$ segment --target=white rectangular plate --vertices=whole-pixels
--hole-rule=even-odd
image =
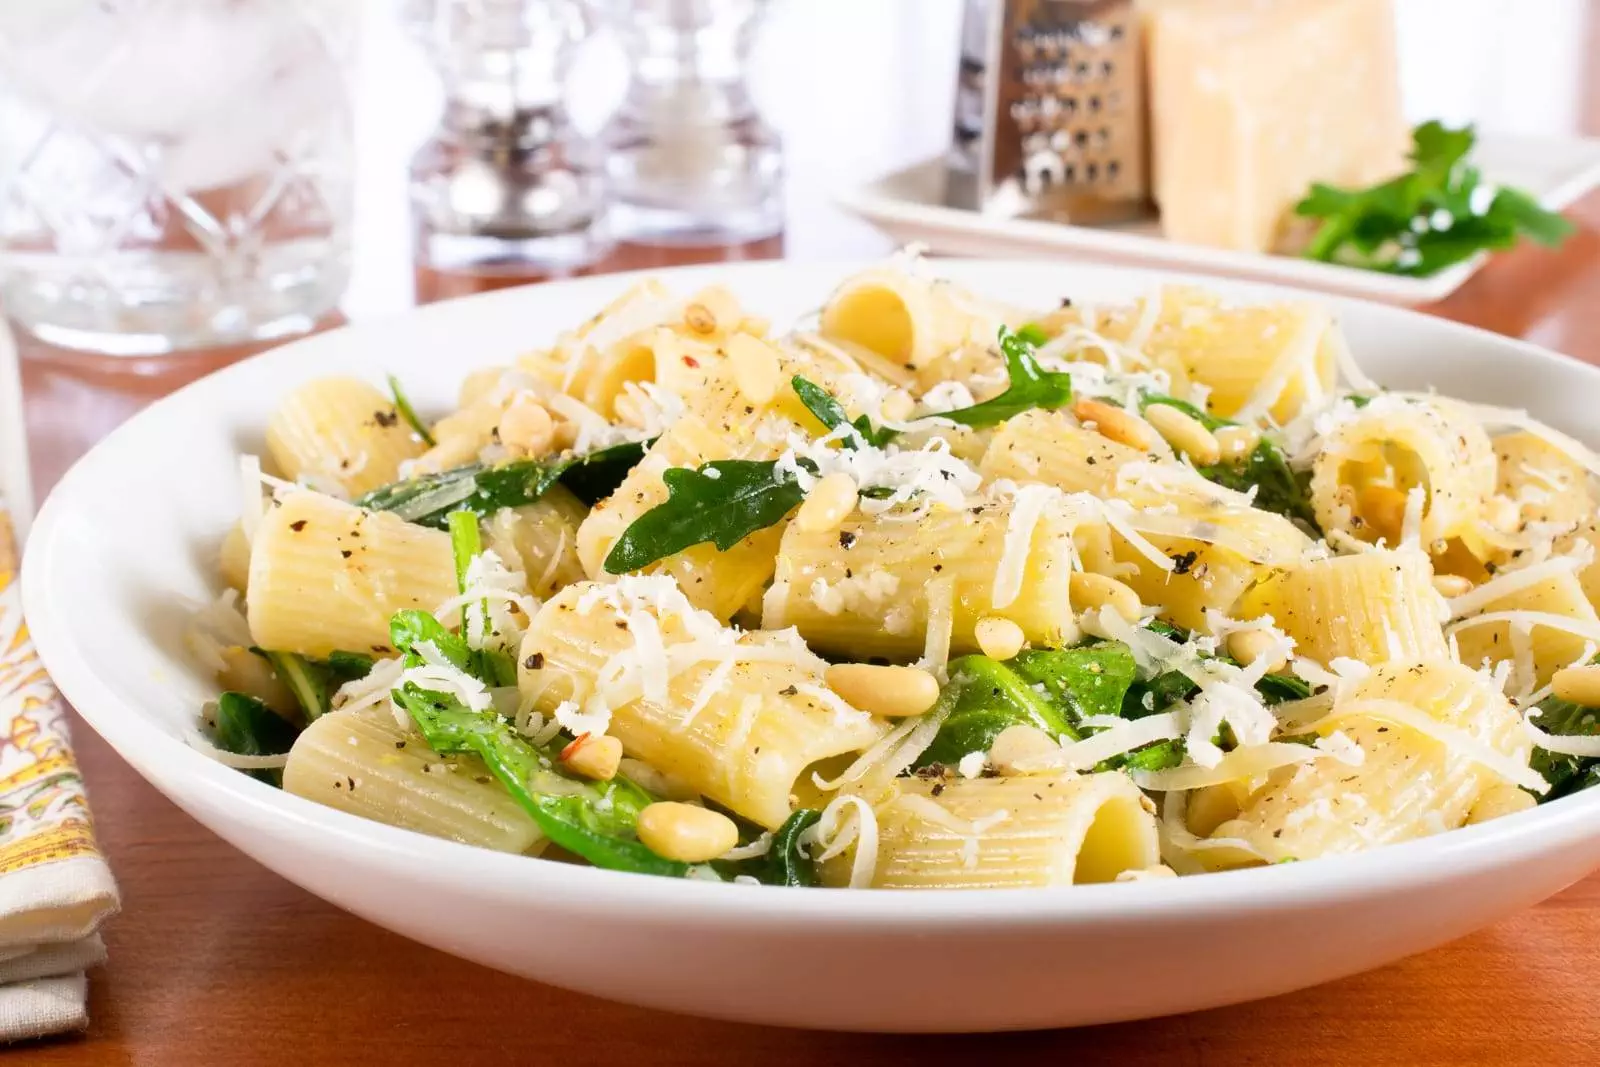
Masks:
[[[900,243],[925,243],[931,250],[946,254],[994,257],[1061,258],[1145,266],[1157,266],[1293,285],[1409,306],[1442,300],[1470,278],[1487,257],[1479,257],[1427,278],[1404,277],[1302,259],[1181,244],[1164,239],[1155,220],[1119,227],[1094,227],[999,217],[948,206],[944,201],[944,160],[934,159],[888,175],[840,198],[843,206],[877,225]],[[1482,134],[1473,157],[1489,181],[1524,189],[1551,210],[1562,210],[1600,183],[1600,139],[1525,137]]]

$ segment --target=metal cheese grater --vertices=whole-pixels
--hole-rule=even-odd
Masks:
[[[1145,80],[1139,19],[1134,0],[966,0],[948,198],[953,205],[989,213],[1087,223],[1122,222],[1150,214]]]

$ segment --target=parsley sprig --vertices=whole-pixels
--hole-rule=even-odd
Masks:
[[[1316,260],[1417,277],[1427,277],[1485,251],[1509,248],[1523,235],[1549,247],[1559,245],[1575,228],[1558,214],[1544,210],[1534,198],[1516,189],[1484,184],[1481,172],[1467,161],[1477,137],[1472,126],[1453,129],[1431,120],[1413,130],[1412,170],[1367,189],[1344,189],[1317,183],[1295,209],[1298,215],[1323,220],[1303,255]]]

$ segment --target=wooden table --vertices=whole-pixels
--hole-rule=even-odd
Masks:
[[[1600,1058],[1600,875],[1478,934],[1371,974],[1265,1002],[1179,1017],[1064,1032],[937,1038],[839,1035],[723,1024],[621,1006],[504,976],[404,940],[316,899],[231,849],[144,784],[90,729],[80,727],[76,738],[102,843],[123,888],[123,914],[106,929],[111,963],[91,976],[90,1031],[13,1052],[36,1065],[373,1064],[662,1064],[918,1064],[967,1061],[1228,1064],[1582,1063]],[[1600,361],[1600,204],[1597,194],[1570,213],[1584,228],[1558,254],[1530,248],[1500,257],[1436,313]],[[42,493],[94,442],[149,401],[241,353],[219,352],[137,378],[32,362],[24,375],[36,478]],[[418,274],[423,298],[477,289],[475,281]],[[810,230],[828,208],[814,189],[790,223],[791,235]],[[624,250],[608,266],[662,265],[680,256]],[[878,254],[886,245],[868,238],[827,251],[838,256]],[[778,255],[782,241],[728,252],[734,259]],[[1592,108],[1585,124],[1600,129]]]

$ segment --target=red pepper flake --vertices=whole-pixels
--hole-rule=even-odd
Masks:
[[[560,754],[559,759],[563,762],[568,762],[588,740],[591,736],[587,731],[578,735],[572,742],[565,746]]]
[[[700,365],[698,361],[693,357],[689,355],[684,355],[682,358],[683,363],[690,368],[698,368]]]

